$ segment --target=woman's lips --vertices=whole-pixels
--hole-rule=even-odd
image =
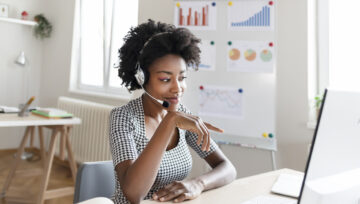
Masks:
[[[179,102],[179,98],[166,98],[166,101],[168,101],[172,104],[177,104]]]

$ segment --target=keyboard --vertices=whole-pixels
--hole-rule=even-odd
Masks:
[[[272,196],[258,196],[252,199],[241,203],[242,204],[296,204],[297,202],[297,200],[290,199],[288,198],[284,198]]]

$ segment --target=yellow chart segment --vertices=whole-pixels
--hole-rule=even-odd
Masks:
[[[239,50],[235,48],[234,48],[230,50],[229,53],[229,58],[232,60],[236,60],[240,59],[241,54]]]
[[[256,52],[254,50],[250,49],[249,49],[245,51],[244,55],[246,60],[251,61],[255,60],[256,56]]]

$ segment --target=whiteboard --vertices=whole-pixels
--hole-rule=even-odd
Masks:
[[[187,89],[181,102],[191,110],[193,114],[198,115],[205,121],[210,123],[225,130],[223,134],[211,132],[211,137],[217,142],[223,144],[232,144],[241,146],[271,150],[276,150],[276,114],[276,46],[275,31],[270,29],[258,31],[254,30],[248,31],[229,29],[228,24],[228,1],[201,1],[204,2],[216,2],[216,30],[210,29],[206,30],[198,29],[189,29],[204,42],[211,42],[216,47],[216,51],[213,70],[207,70],[201,69],[197,72],[189,70],[187,81]],[[229,51],[230,41],[234,43],[239,41],[244,42],[268,42],[272,44],[273,70],[264,72],[248,72],[229,70]],[[241,117],[225,117],[206,114],[200,114],[204,107],[199,102],[203,100],[202,91],[209,87],[216,87],[224,89],[242,89],[241,104],[242,108]],[[174,23],[177,14],[176,9],[185,2],[192,2],[190,1],[174,1]],[[225,111],[226,107],[220,105],[216,109]],[[263,1],[251,0],[259,3],[268,1]],[[248,0],[232,2],[239,2],[246,3]],[[271,25],[274,27],[275,19]],[[268,137],[271,132],[272,138]],[[273,12],[272,16],[277,16]],[[272,8],[274,12],[276,8]]]

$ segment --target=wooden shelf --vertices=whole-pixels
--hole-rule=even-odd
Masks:
[[[0,21],[8,22],[11,23],[15,23],[20,24],[33,26],[37,25],[37,22],[28,20],[15,19],[15,18],[0,17]]]

